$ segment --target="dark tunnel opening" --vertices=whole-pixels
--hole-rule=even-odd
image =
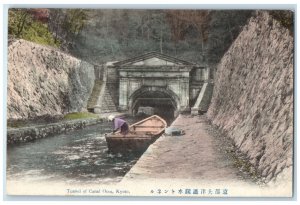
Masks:
[[[176,109],[177,105],[175,101],[169,94],[159,91],[147,91],[138,96],[134,99],[133,104],[132,111],[134,116],[138,116],[143,115],[147,116],[154,115],[158,115],[163,118],[167,121],[168,125],[173,121],[177,114]]]

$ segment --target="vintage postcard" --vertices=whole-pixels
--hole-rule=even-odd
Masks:
[[[278,10],[148,9],[28,8],[9,8],[7,22],[8,37],[7,58],[7,91],[6,182],[6,195],[14,196],[145,196],[201,198],[256,197],[282,197],[286,199],[293,197],[294,141],[294,11],[286,9]]]

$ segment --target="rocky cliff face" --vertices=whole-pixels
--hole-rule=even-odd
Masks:
[[[70,112],[78,112],[86,109],[88,97],[92,91],[95,77],[94,72],[94,66],[86,62],[80,60],[49,47],[45,47],[34,43],[23,40],[18,40],[10,43],[8,50],[8,77],[7,110],[7,119],[23,119],[46,115],[59,115]]]
[[[207,114],[209,118],[232,138],[239,149],[248,156],[250,161],[267,181],[279,179],[291,179],[292,174],[293,156],[293,51],[293,37],[289,35],[289,31],[281,26],[281,25],[265,12],[259,12],[256,17],[251,18],[248,25],[244,27],[241,33],[223,57],[217,69],[212,101]]]

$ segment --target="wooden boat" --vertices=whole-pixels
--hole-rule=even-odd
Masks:
[[[156,115],[151,116],[131,125],[129,128],[129,133],[125,136],[119,132],[117,132],[114,134],[110,133],[105,136],[107,144],[109,150],[113,152],[136,151],[145,151],[148,147],[151,144],[162,134],[167,126],[166,121],[160,117]]]

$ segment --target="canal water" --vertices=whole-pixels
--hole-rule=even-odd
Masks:
[[[85,129],[72,131],[67,133],[30,142],[16,145],[9,145],[7,148],[7,180],[21,180],[25,182],[39,182],[44,181],[51,182],[62,181],[68,184],[79,183],[94,183],[109,184],[119,182],[122,178],[130,169],[134,165],[141,155],[141,153],[128,153],[124,154],[118,153],[110,153],[105,140],[104,133],[112,132],[112,126],[111,122],[105,122],[101,124],[87,127]],[[125,119],[132,123],[140,119]]]

